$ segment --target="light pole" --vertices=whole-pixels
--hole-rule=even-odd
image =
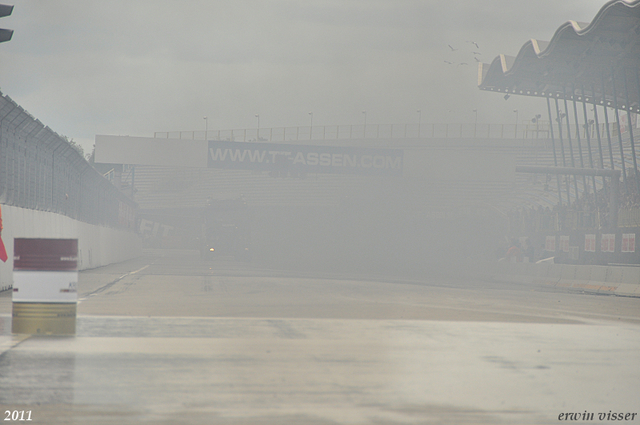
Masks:
[[[313,119],[313,112],[309,112],[310,118],[310,140],[312,139],[312,135]]]
[[[477,122],[478,114],[477,109],[473,109],[473,111],[475,114],[474,132],[474,138],[476,137],[477,133]]]
[[[417,111],[419,117],[418,128],[418,138],[420,137],[421,123],[421,111],[419,108]]]
[[[205,140],[207,140],[208,126],[208,120],[207,116],[204,116],[203,118],[205,121]]]
[[[518,109],[514,109],[513,111],[516,115],[515,128],[515,136],[517,139],[517,133],[518,117]]]
[[[260,118],[259,114],[255,114],[255,116],[257,120],[257,126],[256,137],[256,141],[259,141],[260,139],[259,135],[260,125]]]
[[[363,137],[366,137],[366,128],[367,116],[367,112],[368,111],[364,110],[362,112],[364,116],[363,134]]]
[[[533,117],[532,122],[536,124],[536,139],[539,138],[539,123],[541,116],[541,114],[536,114],[534,118]]]

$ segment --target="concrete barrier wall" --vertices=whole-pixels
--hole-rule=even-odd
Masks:
[[[515,282],[526,284],[541,284],[595,293],[606,293],[620,295],[640,297],[640,267],[628,266],[604,266],[576,265],[541,263],[537,264],[531,263],[515,263],[501,262],[496,264],[489,270],[489,277],[494,280]]]
[[[2,205],[2,216],[4,229],[2,233],[2,239],[6,247],[9,258],[6,263],[0,262],[0,290],[7,289],[12,286],[13,254],[13,244],[14,238],[78,238],[79,250],[78,266],[80,270],[94,268],[134,258],[141,254],[142,244],[138,235],[132,232],[94,225],[75,220],[60,214]]]

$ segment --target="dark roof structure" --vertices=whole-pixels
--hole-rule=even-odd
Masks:
[[[630,1],[614,0],[606,3],[597,14],[591,23],[569,21],[558,28],[550,41],[530,40],[526,42],[515,57],[500,54],[489,64],[479,63],[478,86],[482,90],[505,93],[505,98],[513,94],[562,99],[571,99],[640,113],[640,0]]]

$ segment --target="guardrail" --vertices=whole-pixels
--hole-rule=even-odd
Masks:
[[[531,263],[517,263],[501,262],[487,268],[484,277],[493,280],[517,283],[554,286],[568,290],[598,294],[611,294],[635,297],[640,297],[640,267],[634,266],[611,265],[610,266],[555,264],[551,262]]]

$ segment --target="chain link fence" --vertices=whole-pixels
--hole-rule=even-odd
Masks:
[[[123,194],[88,163],[79,151],[74,148],[68,141],[37,120],[7,96],[0,93],[0,203],[13,206],[56,213],[87,223],[112,227],[133,229],[136,204]]]

